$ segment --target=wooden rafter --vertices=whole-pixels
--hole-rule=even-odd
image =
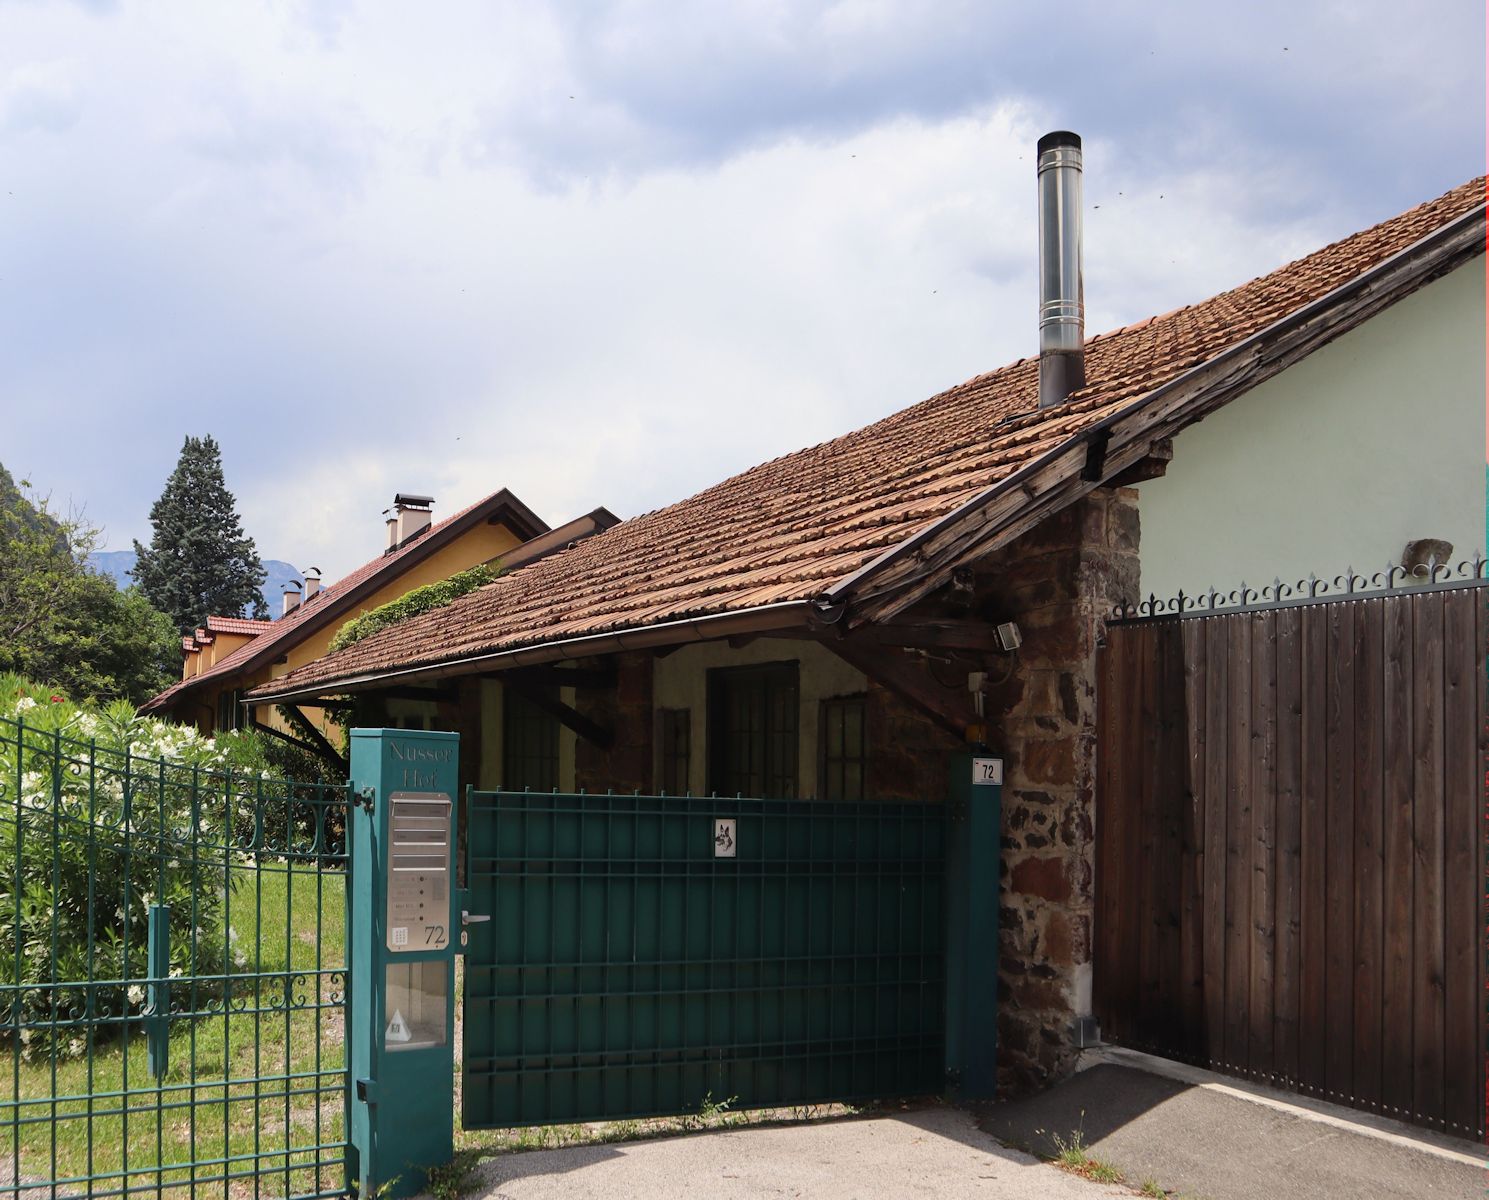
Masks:
[[[618,674],[612,660],[606,660],[607,665],[599,668],[567,667],[554,664],[539,664],[491,674],[487,677],[506,682],[514,679],[528,686],[551,686],[581,688],[610,688],[617,685]]]
[[[944,687],[931,677],[923,663],[910,654],[894,651],[853,638],[838,639],[828,638],[821,643],[849,664],[897,695],[959,738],[966,738],[970,729],[980,724],[969,691]]]
[[[279,710],[284,716],[301,734],[319,756],[329,763],[345,769],[347,760],[330,742],[308,717],[295,705],[280,705]]]
[[[613,741],[612,731],[600,725],[557,698],[540,686],[530,685],[513,674],[503,678],[504,686],[550,715],[579,736],[603,749],[609,748]]]
[[[995,627],[988,622],[939,618],[926,620],[892,621],[863,626],[852,633],[849,639],[858,644],[870,644],[890,648],[896,647],[965,652],[978,655],[1001,652]]]
[[[1173,456],[1173,438],[1159,438],[1149,449],[1149,453],[1121,472],[1105,481],[1107,487],[1127,487],[1164,476]]]
[[[255,720],[250,723],[250,727],[257,732],[274,738],[321,759],[325,758],[323,751],[316,745],[259,721]],[[334,764],[339,769],[344,766],[344,761],[338,757]]]

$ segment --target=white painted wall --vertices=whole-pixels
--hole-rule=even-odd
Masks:
[[[812,797],[818,793],[818,717],[821,700],[863,693],[867,687],[866,677],[833,653],[813,643],[795,639],[760,639],[736,650],[723,641],[691,644],[655,662],[653,671],[654,709],[689,709],[692,751],[689,764],[689,790],[696,795],[707,794],[707,756],[708,736],[707,671],[712,668],[792,661],[799,663],[798,797]]]
[[[1348,566],[1366,576],[1399,559],[1407,541],[1431,536],[1453,542],[1455,561],[1485,548],[1485,260],[1481,256],[1381,313],[1180,434],[1166,476],[1140,485],[1142,590],[1160,597],[1266,583],[1342,575]]]

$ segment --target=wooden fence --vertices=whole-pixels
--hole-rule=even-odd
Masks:
[[[1485,1086],[1485,976],[1486,586],[1470,586],[1266,608],[1231,614],[1110,623],[1100,665],[1095,971],[1097,1017],[1107,1040],[1483,1141]]]

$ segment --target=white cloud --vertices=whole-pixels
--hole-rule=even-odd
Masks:
[[[79,117],[74,82],[76,64],[62,58],[48,61],[25,62],[12,68],[0,84],[0,137],[30,133],[57,134],[69,129]]]
[[[1320,19],[1269,9],[1220,40],[1181,22],[1124,25],[1093,7],[1073,43],[1083,57],[1067,96],[1042,89],[1025,19],[954,4],[932,21],[910,4],[449,6],[434,14],[320,1],[295,7],[127,5],[114,14],[51,6],[0,8],[0,359],[8,363],[0,462],[88,505],[119,546],[136,536],[187,432],[216,434],[248,527],[265,555],[341,573],[381,549],[380,512],[396,490],[431,491],[445,514],[504,484],[555,523],[603,502],[625,516],[670,501],[763,459],[834,435],[1034,349],[1033,140],[1067,121],[1088,134],[1087,301],[1092,332],[1196,300],[1462,180],[1475,164],[1457,160],[1401,178],[1399,143],[1376,144],[1389,123],[1362,121],[1357,142],[1327,146],[1331,161],[1358,158],[1352,180],[1326,178],[1292,105],[1302,97],[1329,127],[1362,86],[1348,64],[1381,44],[1377,26],[1356,22],[1336,55],[1316,41]],[[1400,61],[1379,73],[1380,107],[1403,95],[1451,136],[1464,73],[1455,55],[1423,94]],[[1281,31],[1303,66],[1271,61]]]

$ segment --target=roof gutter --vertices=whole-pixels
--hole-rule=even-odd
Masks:
[[[864,584],[888,567],[919,552],[924,545],[1005,494],[1025,486],[1051,463],[1071,452],[1072,447],[1110,440],[1112,427],[1188,386],[1206,373],[1215,372],[1255,350],[1263,341],[1276,337],[1311,320],[1417,256],[1426,256],[1442,243],[1454,243],[1464,231],[1485,223],[1485,209],[1477,206],[1342,285],[1222,351],[1067,439],[884,552],[816,597],[812,603],[816,611],[836,614]],[[1478,252],[1484,252],[1483,236],[1478,234],[1472,241]]]
[[[243,700],[249,706],[287,702],[374,689],[386,683],[432,680],[504,670],[524,666],[620,652],[717,640],[725,637],[807,627],[813,616],[812,601],[800,600],[604,633],[580,636],[442,662],[373,672],[273,691],[256,690]]]

